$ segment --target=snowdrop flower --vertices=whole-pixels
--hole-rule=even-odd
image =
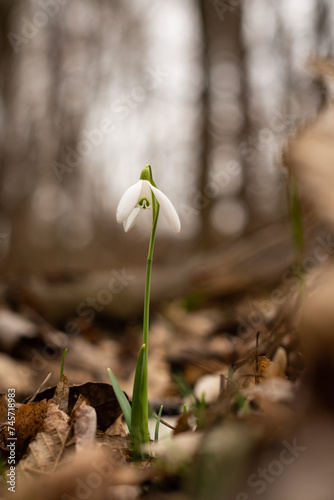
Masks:
[[[125,232],[132,228],[141,209],[147,209],[152,208],[152,225],[146,267],[143,324],[143,343],[137,359],[135,380],[133,388],[132,405],[130,405],[113,374],[109,369],[109,377],[114,388],[117,399],[124,413],[130,433],[132,444],[132,450],[135,457],[141,458],[143,453],[142,446],[150,442],[150,437],[148,423],[148,350],[150,295],[151,275],[155,237],[160,210],[164,213],[170,226],[177,234],[180,230],[180,221],[174,206],[164,193],[157,188],[153,180],[151,165],[147,165],[142,171],[138,182],[127,189],[123,195],[118,205],[116,214],[117,222],[123,223]]]
[[[139,181],[127,189],[123,195],[118,205],[116,213],[117,223],[123,223],[123,225],[125,232],[129,231],[133,226],[138,215],[141,209],[148,209],[152,207],[152,193],[153,193],[161,208],[169,224],[175,233],[179,232],[181,227],[178,215],[172,203],[165,194],[151,183],[151,175],[148,166],[143,170]]]

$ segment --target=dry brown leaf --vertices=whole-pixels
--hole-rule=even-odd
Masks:
[[[53,399],[55,404],[57,404],[60,410],[66,413],[67,413],[68,408],[69,392],[69,382],[66,376],[64,374],[56,386],[56,387]]]
[[[48,419],[56,426],[52,429],[52,424],[48,426],[48,432],[40,432],[29,446],[27,455],[19,463],[17,468],[18,480],[18,485],[40,488],[41,475],[45,476],[46,484],[52,485],[54,478],[54,473],[58,473],[60,484],[56,487],[64,493],[73,487],[79,493],[78,483],[83,484],[81,480],[77,481],[78,476],[82,477],[85,470],[86,477],[90,474],[95,477],[97,473],[101,476],[99,483],[104,483],[103,488],[104,492],[107,485],[104,481],[105,478],[115,480],[114,474],[115,468],[126,463],[129,458],[129,443],[128,439],[115,436],[111,437],[99,431],[99,445],[91,448],[87,454],[87,445],[91,445],[91,425],[86,426],[87,409],[96,411],[88,405],[82,396],[75,409],[72,421],[77,450],[79,444],[85,453],[74,454],[73,439],[68,439],[71,431],[70,425],[63,420],[61,426],[57,427],[61,418],[66,418],[65,414],[58,409],[56,405],[50,404],[45,423]],[[67,485],[62,484],[62,478],[69,480]],[[70,481],[67,472],[72,476]],[[23,494],[21,488],[22,497],[26,498]],[[120,478],[120,484],[124,481]],[[87,468],[89,463],[91,469]],[[38,475],[38,481],[35,480]]]
[[[127,427],[126,426],[123,420],[123,414],[118,417],[118,418],[111,426],[106,429],[105,433],[110,436],[120,436],[124,437],[128,435]]]
[[[49,404],[45,400],[40,402],[33,402],[22,405],[17,409],[15,419],[15,437],[17,438],[16,445],[16,454],[17,460],[21,458],[25,452],[29,444],[43,428],[45,416],[46,416]],[[6,427],[2,436],[1,448],[6,449],[6,444],[9,437],[9,429]]]
[[[264,380],[267,374],[267,372],[270,366],[271,362],[267,357],[263,356],[259,356],[255,358],[254,366],[255,384],[263,383]]]
[[[57,430],[61,433],[68,431],[69,427],[68,423],[69,417],[62,411],[59,408],[56,404],[50,403],[46,416],[44,420],[43,431],[48,432],[52,432],[53,430]]]
[[[71,413],[78,398],[81,394],[88,400],[90,405],[95,408],[97,416],[97,424],[99,429],[104,431],[115,422],[115,421],[122,413],[113,389],[110,383],[108,384],[96,382],[89,382],[79,385],[73,385],[69,387],[69,391],[68,412]],[[56,387],[51,387],[41,392],[35,397],[35,401],[39,401],[43,399],[51,400],[55,394]]]
[[[324,266],[323,271],[319,277],[313,282],[309,280],[303,303],[300,309],[298,327],[303,337],[305,352],[308,357],[317,357],[320,353],[325,351],[334,358],[334,338],[333,331],[334,319],[333,296],[334,272],[334,264]]]
[[[3,394],[0,394],[0,425],[4,422],[6,422],[8,417],[8,401],[7,397],[5,393],[1,393]]]
[[[58,466],[64,454],[65,446],[68,434],[68,432],[60,432],[55,428],[52,432],[42,432],[38,433],[35,440],[29,444],[27,455],[19,463],[17,469],[17,473],[24,477],[24,479],[28,479],[27,475],[32,478],[34,474],[54,472]]]
[[[189,418],[191,414],[192,413],[187,412],[186,413],[182,413],[182,415],[180,415],[177,421],[176,426],[173,432],[174,435],[177,435],[188,431],[192,429],[191,428],[189,424]]]
[[[271,362],[266,371],[265,376],[267,378],[273,378],[275,377],[286,378],[286,373],[288,361],[287,358],[287,352],[283,347],[279,347],[276,352]]]
[[[233,384],[240,389],[241,388],[247,388],[252,387],[255,385],[254,362],[253,363],[247,362],[235,370],[232,380],[233,380]]]
[[[277,377],[267,379],[262,383],[257,385],[250,389],[243,391],[243,394],[251,404],[253,409],[259,410],[273,421],[277,422],[281,425],[285,425],[293,416],[292,404],[296,397],[296,386],[291,382],[283,378]]]
[[[48,403],[48,407],[43,426],[43,431],[38,433],[35,440],[29,444],[27,454],[19,463],[17,471],[21,478],[21,481],[32,479],[35,474],[54,472],[57,468],[64,455],[66,443],[70,432],[70,427],[68,423],[69,417],[63,412],[53,403]]]
[[[130,436],[119,436],[115,435],[111,436],[101,431],[97,431],[96,436],[96,441],[104,450],[108,450],[109,457],[112,462],[117,465],[125,464],[131,460],[131,455]]]
[[[334,318],[333,297],[334,275],[334,266],[333,263],[323,266],[323,272],[313,284],[310,279],[305,295],[305,298],[299,312],[299,319],[297,323],[298,330],[302,339],[306,363],[307,374],[304,379],[305,386],[311,395],[311,405],[312,409],[324,407],[332,413],[334,410],[334,399],[332,383],[334,375]]]
[[[95,410],[82,395],[80,395],[73,409],[70,422],[73,426],[77,452],[85,451],[94,446],[97,427],[97,418]]]
[[[266,374],[271,362],[267,357],[263,356],[257,356],[254,361],[249,361],[245,363],[238,368],[233,375],[233,381],[239,389],[242,388],[249,388],[264,381]]]
[[[72,454],[73,448],[67,444],[58,461],[54,472],[41,472],[37,462],[33,462],[33,455],[30,463],[22,461],[24,469],[19,465],[17,469],[17,490],[15,494],[15,500],[37,499],[42,500],[71,500],[83,498],[97,500],[117,500],[116,493],[121,493],[121,489],[116,488],[114,496],[114,488],[119,485],[138,486],[152,477],[151,467],[147,467],[144,471],[136,467],[116,460],[113,451],[114,444],[98,446],[93,448],[90,453]],[[52,433],[53,439],[49,441],[51,448],[50,452],[55,451],[53,460],[57,461],[57,453],[62,447],[56,435]],[[46,466],[47,448],[41,458]],[[51,471],[54,466],[51,459],[52,453],[49,453]],[[44,436],[39,444],[44,450]],[[9,493],[6,498],[12,498]],[[128,491],[134,492],[134,488]]]
[[[328,221],[334,226],[334,104],[330,102],[320,113],[313,122],[309,124],[296,135],[291,141],[285,156],[285,161],[288,167],[297,177],[302,188],[302,193],[309,198],[320,220]]]

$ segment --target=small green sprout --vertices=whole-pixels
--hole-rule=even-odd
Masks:
[[[60,378],[61,380],[64,374],[64,366],[66,354],[68,350],[66,347],[65,349],[62,356],[60,372]]]
[[[155,429],[155,441],[158,441],[159,437],[159,432],[161,419],[163,407],[163,405],[161,405],[159,411],[158,416],[157,414],[157,419]]]

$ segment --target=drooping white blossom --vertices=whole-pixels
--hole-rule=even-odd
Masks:
[[[179,233],[181,226],[180,221],[177,213],[173,205],[167,196],[160,190],[151,184],[148,180],[140,179],[138,182],[128,188],[123,195],[118,205],[116,213],[116,218],[118,223],[123,223],[123,226],[126,233],[128,231],[132,228],[141,209],[149,209],[152,205],[152,191],[159,204],[170,226],[175,233]]]

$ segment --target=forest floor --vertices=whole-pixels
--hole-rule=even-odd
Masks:
[[[326,284],[332,268],[316,260],[316,255],[325,255],[324,241],[330,253],[330,237],[317,238],[311,254],[316,264],[310,272],[306,259],[300,273],[293,264],[274,288],[242,293],[208,296],[192,293],[175,300],[164,301],[154,310],[151,321],[149,355],[149,399],[154,411],[164,406],[158,440],[151,443],[146,460],[133,461],[126,425],[107,374],[107,367],[111,367],[126,394],[131,398],[136,358],[141,342],[141,323],[136,319],[118,322],[105,317],[89,323],[78,317],[70,335],[53,327],[31,304],[26,295],[15,301],[4,303],[0,311],[0,327],[1,421],[0,445],[2,456],[1,498],[10,498],[14,491],[17,499],[99,499],[126,500],[144,498],[157,500],[224,499],[248,500],[258,498],[274,500],[289,499],[331,500],[334,489],[332,472],[334,435],[333,416],[334,400],[331,382],[334,372],[334,343],[326,316],[321,309],[329,300]],[[61,358],[65,348],[69,348],[65,360],[64,377],[60,378]],[[324,296],[314,301],[314,289],[320,288]],[[152,438],[156,424],[154,417],[150,423]],[[49,378],[40,386],[49,371]]]
[[[111,368],[130,400],[137,354],[141,344],[141,324],[138,312],[142,304],[143,282],[138,271],[136,280],[96,317],[86,308],[84,314],[72,319],[69,313],[92,290],[99,290],[107,277],[90,276],[80,281],[65,279],[19,279],[2,284],[0,318],[0,377],[2,394],[0,401],[1,498],[31,499],[158,500],[334,500],[334,490],[334,309],[333,305],[334,201],[334,103],[325,107],[316,119],[297,134],[288,148],[285,159],[290,175],[298,181],[302,199],[307,199],[303,223],[312,230],[305,231],[305,245],[301,249],[299,213],[290,215],[298,256],[298,266],[291,252],[291,228],[285,228],[282,233],[273,227],[241,240],[224,251],[199,259],[195,258],[176,272],[154,268],[152,294],[153,299],[149,347],[149,400],[155,413],[164,405],[159,439],[151,442],[143,460],[133,461],[125,423],[107,374],[107,367]],[[64,376],[60,379],[61,357],[67,347]],[[150,430],[153,439],[155,422],[153,417]]]

